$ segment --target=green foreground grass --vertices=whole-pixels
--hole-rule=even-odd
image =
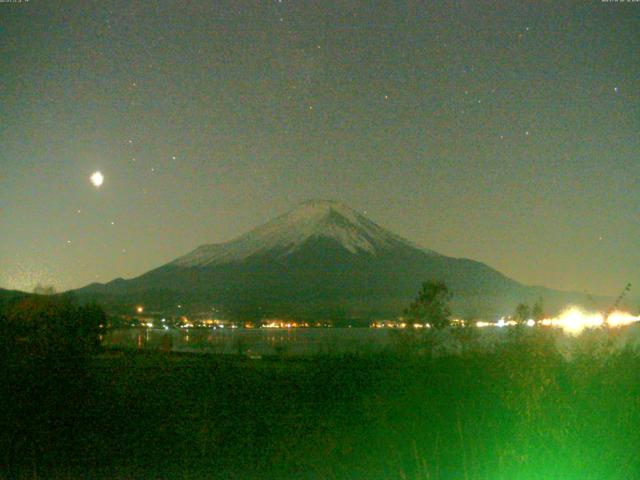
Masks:
[[[80,369],[74,363],[13,365],[3,368],[3,422],[0,441],[1,478],[146,478],[189,479],[212,478],[273,479],[467,479],[506,480],[561,479],[600,480],[640,478],[640,352],[633,350],[611,350],[585,337],[570,360],[561,357],[546,334],[538,333],[514,339],[491,353],[470,350],[459,356],[434,357],[401,353],[250,360],[244,357],[125,352],[106,352],[94,356]]]

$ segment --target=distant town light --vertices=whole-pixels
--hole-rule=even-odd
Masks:
[[[137,306],[136,308],[136,312],[139,313],[143,313],[144,309],[143,306]]]

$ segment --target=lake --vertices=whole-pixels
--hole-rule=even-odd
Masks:
[[[142,327],[118,329],[109,332],[102,341],[105,348],[119,348],[139,350],[159,350],[183,352],[219,354],[245,354],[249,356],[276,355],[296,356],[313,355],[329,355],[351,353],[374,353],[403,348],[410,345],[420,351],[420,344],[425,338],[425,332],[412,332],[394,329],[356,328],[346,328],[234,329],[151,329]],[[578,336],[565,335],[559,330],[550,330],[560,351],[569,356],[577,345],[588,342],[600,344],[602,348],[607,344],[617,348],[625,347],[640,348],[640,325],[636,324],[607,332],[603,330],[588,330]],[[497,344],[504,342],[513,330],[506,328],[478,328],[472,340],[464,338],[464,333],[451,331],[435,332],[433,337],[437,345],[436,352],[443,354],[460,353],[466,346],[473,345],[473,349],[493,350]],[[534,331],[527,329],[525,333]]]

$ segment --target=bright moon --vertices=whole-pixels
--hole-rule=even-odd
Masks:
[[[91,176],[90,179],[92,183],[95,187],[99,187],[103,184],[104,178],[103,174],[99,171],[95,171]]]

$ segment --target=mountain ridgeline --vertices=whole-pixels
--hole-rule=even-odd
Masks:
[[[345,205],[329,201],[310,201],[228,243],[203,245],[167,264],[130,280],[118,279],[106,284],[92,284],[76,291],[81,298],[98,301],[113,309],[130,307],[141,303],[154,310],[172,311],[180,304],[182,311],[209,311],[213,308],[228,318],[246,319],[276,317],[316,320],[325,319],[364,319],[397,317],[415,295],[423,281],[433,279],[444,280],[454,294],[454,314],[466,316],[485,316],[511,312],[515,303],[543,297],[553,305],[576,296],[539,287],[526,287],[482,263],[468,259],[452,258],[418,246],[386,230]]]

